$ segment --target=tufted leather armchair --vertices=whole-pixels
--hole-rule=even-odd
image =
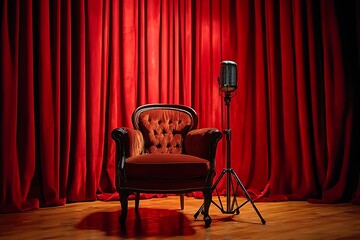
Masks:
[[[133,128],[117,128],[112,131],[112,137],[116,143],[116,186],[120,196],[121,212],[119,219],[120,224],[124,227],[126,222],[129,193],[136,192],[135,211],[138,212],[139,200],[139,193],[171,193],[182,194],[195,191],[202,191],[204,196],[204,213],[205,227],[210,227],[211,219],[208,212],[212,199],[212,184],[215,173],[215,157],[217,145],[222,136],[221,132],[214,128],[207,128],[197,129],[198,119],[196,112],[191,108],[183,105],[163,104],[149,104],[138,107],[133,113],[132,118]]]

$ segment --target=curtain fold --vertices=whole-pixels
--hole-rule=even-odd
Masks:
[[[217,81],[221,60],[234,60],[238,66],[238,89],[230,104],[232,139],[231,165],[249,191],[258,201],[303,200],[328,203],[347,202],[359,203],[360,190],[359,135],[359,89],[357,82],[360,78],[360,5],[357,1],[293,0],[268,1],[258,0],[160,0],[138,1],[88,0],[64,1],[0,0],[0,48],[1,56],[0,79],[0,129],[1,133],[0,156],[0,212],[13,212],[63,204],[69,202],[116,198],[115,182],[115,145],[110,135],[115,127],[131,127],[131,114],[137,106],[149,103],[173,103],[191,106],[199,113],[199,127],[216,127],[223,131],[226,127],[224,99],[219,95]],[[219,145],[217,156],[217,174],[225,167],[226,146],[224,139]],[[220,193],[226,192],[223,181],[219,185]]]

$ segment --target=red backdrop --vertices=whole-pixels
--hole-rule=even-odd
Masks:
[[[360,5],[358,1],[312,0],[283,0],[279,1],[245,0],[164,0],[134,1],[88,0],[40,1],[1,0],[0,24],[1,78],[0,126],[1,130],[0,212],[18,211],[79,201],[93,200],[115,192],[114,179],[114,159],[115,147],[110,135],[112,128],[123,126],[131,127],[131,113],[139,105],[149,103],[177,103],[192,106],[199,114],[201,127],[225,128],[223,99],[218,95],[217,77],[219,73],[219,65],[222,60],[232,60],[238,63],[238,90],[231,103],[232,143],[232,166],[250,192],[263,200],[308,200],[332,203],[348,201],[360,203],[359,164],[359,93]],[[218,174],[225,166],[225,141],[222,140],[217,155]]]

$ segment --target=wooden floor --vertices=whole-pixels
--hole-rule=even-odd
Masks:
[[[176,195],[166,198],[155,198],[140,201],[140,216],[136,217],[134,210],[134,201],[129,202],[129,212],[126,230],[120,228],[117,220],[120,213],[119,202],[103,202],[99,201],[68,204],[64,206],[40,209],[21,213],[7,214],[0,214],[0,239],[136,239],[269,239],[360,239],[360,206],[349,204],[312,204],[305,202],[278,202],[254,203],[266,221],[266,225],[262,225],[259,218],[249,202],[242,207],[239,215],[223,214],[215,205],[211,205],[210,213],[213,220],[211,227],[205,229],[201,214],[196,221],[193,216],[201,204],[203,200],[185,197],[185,210],[179,210],[179,199]],[[240,204],[244,199],[238,199]]]

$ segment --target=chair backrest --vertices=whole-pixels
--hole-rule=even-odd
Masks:
[[[195,110],[187,106],[170,104],[148,104],[139,107],[133,112],[132,121],[134,128],[142,132],[145,144],[144,149],[144,153],[176,153],[178,154],[183,152],[183,139],[188,132],[197,127],[198,122],[198,118]]]

